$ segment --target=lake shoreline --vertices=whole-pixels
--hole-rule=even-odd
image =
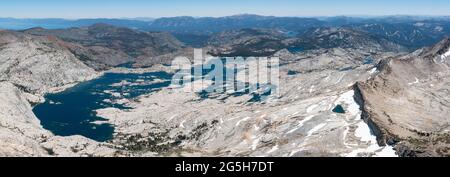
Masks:
[[[105,142],[113,140],[114,126],[105,122],[103,118],[99,117],[95,114],[95,110],[110,107],[122,109],[128,109],[124,105],[131,99],[142,94],[150,93],[155,91],[170,84],[171,75],[163,71],[161,73],[161,67],[154,68],[116,68],[100,72],[96,75],[88,80],[81,82],[67,85],[53,89],[44,95],[41,103],[34,106],[32,110],[41,121],[42,126],[56,135],[64,136],[81,135],[99,142]]]

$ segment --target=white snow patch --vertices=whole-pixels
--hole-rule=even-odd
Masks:
[[[370,128],[364,121],[360,120],[357,124],[357,128],[355,131],[355,136],[359,138],[361,142],[369,143],[368,147],[364,148],[358,148],[347,154],[344,155],[347,157],[356,157],[364,154],[367,155],[372,155],[375,157],[398,157],[395,152],[391,146],[380,147],[377,142],[376,137],[371,132]],[[361,114],[360,107],[355,101],[353,97],[355,92],[352,90],[341,95],[334,104],[344,103],[348,106],[346,110],[348,112],[357,119],[361,119]],[[346,129],[344,133],[344,143],[347,147],[348,144],[345,143],[345,140],[348,129]],[[312,128],[316,131],[323,127],[325,125],[318,125],[322,127],[318,127]],[[310,134],[313,130],[307,133]]]
[[[259,142],[260,138],[256,138],[255,140],[255,137],[251,137],[254,139],[252,143],[251,148],[252,150],[256,150],[257,147]]]
[[[442,55],[441,54],[441,59],[444,60],[448,57],[450,56],[450,47],[447,52]]]
[[[255,123],[254,127],[255,131],[257,131],[261,128],[259,127],[258,127]]]
[[[308,113],[312,112],[314,109],[318,107],[319,106],[315,104],[310,106],[309,106],[306,111]]]
[[[310,88],[309,93],[312,93],[314,91],[314,87],[316,86],[312,85]]]
[[[390,146],[381,147],[379,146],[375,143],[376,144],[372,144],[368,147],[364,149],[357,149],[344,156],[349,157],[357,157],[362,156],[359,154],[363,153],[373,155],[370,157],[399,157],[395,154],[395,150]]]
[[[382,151],[375,153],[377,154],[373,157],[397,157],[395,150],[390,146],[385,146],[382,150]]]
[[[363,121],[360,121],[357,125],[357,129],[355,131],[355,136],[361,138],[360,140],[364,142],[377,142],[376,139],[376,137],[372,134],[370,129],[368,125]]]
[[[371,132],[370,128],[369,127],[365,122],[361,121],[357,124],[358,127],[355,132],[355,136],[361,138],[360,140],[364,142],[368,142],[370,143],[368,147],[366,148],[361,148],[354,150],[345,156],[349,157],[358,157],[360,153],[363,153],[370,154],[374,153],[373,157],[398,157],[395,152],[395,151],[392,146],[385,146],[383,147],[378,145],[376,138]]]
[[[239,126],[241,122],[249,120],[251,117],[246,117],[240,120],[236,123],[236,126]]]
[[[185,128],[184,124],[186,121],[187,120],[183,120],[180,124],[179,127],[184,128]]]
[[[278,148],[279,150],[278,145],[275,145],[271,150],[267,151],[267,154],[273,153],[274,152],[278,150]]]
[[[316,126],[312,129],[309,131],[308,131],[307,135],[308,137],[312,135],[314,133],[321,129],[325,126],[326,126],[326,123],[321,123],[323,124],[320,124]]]
[[[345,73],[341,75],[340,78],[336,81],[335,85],[339,83],[343,80],[344,76],[346,76],[346,73]]]
[[[313,116],[315,115],[311,115],[305,118],[301,121],[299,123],[295,128],[287,132],[287,134],[293,133],[294,132],[303,126],[304,124],[305,123],[315,117]]]
[[[166,121],[169,122],[175,118],[178,114],[176,114],[172,116]]]
[[[370,74],[374,74],[378,72],[377,67],[375,67],[369,71]]]
[[[416,77],[414,82],[408,83],[408,85],[411,85],[416,84],[420,82],[420,80]]]
[[[343,103],[347,105],[346,112],[349,112],[352,116],[357,115],[360,111],[360,106],[355,102],[354,97],[354,91],[352,90],[349,91],[344,93],[336,100],[335,105],[341,104]]]

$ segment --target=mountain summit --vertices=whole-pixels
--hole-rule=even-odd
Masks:
[[[427,57],[439,57],[442,59],[446,58],[450,56],[450,37],[446,37],[438,43],[432,47],[424,51],[424,52],[422,55],[422,56]]]
[[[397,142],[402,142],[396,146],[400,156],[443,156],[448,155],[449,144],[448,143],[449,132],[448,121],[448,116],[450,112],[450,97],[448,93],[448,86],[450,83],[450,71],[448,70],[450,62],[443,59],[449,57],[450,38],[446,38],[433,47],[421,49],[411,54],[386,60],[379,65],[379,74],[365,82],[361,82],[357,84],[357,90],[361,95],[363,106],[364,118],[372,127],[376,133],[381,144],[393,144]]]

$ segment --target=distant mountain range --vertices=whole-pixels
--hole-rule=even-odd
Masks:
[[[183,44],[170,34],[166,32],[145,32],[122,27],[113,26],[108,24],[99,23],[86,27],[76,27],[65,29],[47,29],[38,27],[20,31],[26,34],[37,36],[43,36],[51,39],[64,47],[70,51],[77,57],[91,67],[97,69],[102,69],[140,60],[145,60],[154,57],[174,52],[183,48]]]
[[[149,27],[149,22],[144,20],[134,19],[80,19],[76,20],[60,19],[54,18],[56,19],[26,19],[4,18],[0,18],[0,28],[3,29],[18,30],[22,30],[31,28],[40,27],[48,29],[58,29],[74,27],[80,27],[93,25],[99,23],[104,23],[112,25],[117,26],[125,27],[135,29],[145,29]]]
[[[49,29],[62,29],[74,27],[84,27],[100,23],[129,28],[141,31],[160,31],[169,32],[179,40],[190,46],[197,47],[202,47],[215,35],[219,33],[251,28],[278,30],[282,31],[287,35],[296,36],[300,36],[318,28],[334,28],[343,27],[365,32],[375,37],[379,37],[401,45],[413,50],[436,43],[444,37],[450,35],[450,17],[442,16],[431,17],[423,16],[392,16],[370,17],[349,17],[345,16],[329,17],[286,17],[264,16],[245,14],[225,17],[170,17],[153,19],[149,18],[107,19],[81,19],[77,20],[55,19],[26,19],[0,18],[0,29],[6,29],[21,30],[38,27]]]

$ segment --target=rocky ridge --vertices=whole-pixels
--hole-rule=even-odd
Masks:
[[[86,27],[63,29],[56,29],[52,30],[40,28],[34,28],[22,31],[25,33],[42,36],[54,36],[62,40],[67,44],[65,46],[80,59],[92,67],[99,70],[112,67],[131,62],[135,62],[138,60],[144,60],[153,61],[153,57],[159,56],[172,53],[184,48],[184,45],[170,34],[165,32],[145,32],[122,27],[118,27],[106,24],[94,24],[94,25]],[[156,65],[161,63],[152,63]]]
[[[32,111],[32,104],[36,104],[43,101],[43,94],[60,90],[76,83],[95,78],[99,75],[95,70],[87,66],[75,57],[71,52],[54,40],[44,37],[38,37],[16,32],[6,31],[0,31],[0,119],[0,156],[112,156],[116,152],[105,144],[99,143],[81,136],[59,137],[42,128],[38,119]]]
[[[215,56],[269,56],[283,49],[302,51],[305,50],[314,50],[340,48],[347,49],[352,49],[368,53],[374,53],[395,52],[400,53],[409,51],[408,48],[382,37],[371,34],[367,32],[355,30],[350,28],[342,27],[323,27],[319,28],[314,28],[296,36],[291,36],[280,30],[274,29],[246,29],[226,31],[212,36],[206,43],[211,48],[210,53]]]
[[[267,56],[271,55],[277,51],[287,47],[289,45],[284,41],[288,38],[278,30],[272,29],[260,29],[248,28],[250,29],[233,30],[224,32],[214,35],[207,41],[207,45],[213,46],[213,50],[210,51],[211,55],[218,56]]]
[[[364,109],[363,117],[371,124],[377,135],[380,144],[392,144],[400,142],[397,146],[398,153],[403,156],[449,156],[449,145],[449,99],[448,95],[449,79],[449,61],[448,52],[450,49],[450,40],[447,38],[431,48],[424,48],[405,56],[392,58],[381,62],[378,67],[380,71],[378,75],[367,81],[358,83],[356,88],[361,94],[362,101],[364,102]]]
[[[363,50],[369,52],[405,52],[409,50],[406,47],[391,41],[383,37],[379,36],[366,32],[344,27],[332,27],[328,28],[325,27],[321,28],[316,28],[306,32],[300,35],[296,45],[304,46],[305,49],[335,48],[338,47],[343,48],[347,48]]]

